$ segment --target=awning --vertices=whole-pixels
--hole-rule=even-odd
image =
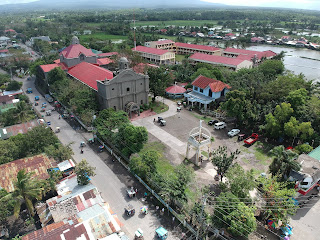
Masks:
[[[198,102],[204,104],[209,104],[215,100],[214,98],[211,98],[207,96],[205,96],[201,94],[197,93],[193,91],[192,92],[186,93],[184,93],[184,97],[186,97],[187,98],[189,102]]]

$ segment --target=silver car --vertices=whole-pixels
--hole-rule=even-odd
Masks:
[[[229,137],[233,137],[240,133],[240,130],[238,129],[233,129],[229,131],[228,134]]]

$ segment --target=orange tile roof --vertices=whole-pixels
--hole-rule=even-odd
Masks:
[[[212,92],[221,92],[224,88],[231,89],[231,87],[227,84],[215,79],[213,79],[200,75],[192,82],[192,85],[198,87],[202,89],[204,89],[208,86],[209,86]]]
[[[98,60],[97,58],[97,63],[99,66],[102,65],[107,65],[113,62],[114,62],[114,61],[108,58],[99,58]]]
[[[16,160],[5,164],[0,165],[0,170],[1,174],[0,181],[0,187],[4,188],[6,191],[11,192],[14,190],[14,182],[16,179],[17,174],[20,170],[24,169],[28,172],[34,172],[33,176],[39,179],[45,179],[49,178],[49,173],[48,175],[47,169],[57,167],[56,163],[53,158],[48,158],[48,156],[44,154],[40,154],[35,156]]]

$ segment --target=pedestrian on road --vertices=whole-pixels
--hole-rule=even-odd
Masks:
[[[83,149],[81,147],[81,154],[83,154]]]
[[[172,218],[172,223],[174,223],[175,219],[174,215]]]
[[[159,206],[156,206],[156,211],[160,210],[159,209]]]
[[[138,189],[136,187],[135,191],[136,195],[138,193]]]
[[[61,119],[61,116],[60,113],[58,119]]]
[[[155,122],[157,120],[154,118],[153,122]]]
[[[164,215],[165,209],[163,207],[161,211],[162,215]]]

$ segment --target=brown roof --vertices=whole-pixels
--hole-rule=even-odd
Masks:
[[[16,160],[2,165],[0,165],[0,170],[1,174],[0,181],[0,186],[9,192],[12,192],[14,189],[14,182],[16,179],[17,174],[20,170],[24,169],[28,172],[34,172],[33,176],[39,179],[45,179],[49,178],[49,173],[48,175],[47,169],[57,167],[57,165],[54,159],[49,159],[47,155],[43,154],[35,156]]]
[[[3,128],[7,130],[8,136],[14,136],[20,134],[18,133],[24,134],[26,133],[33,128],[40,125],[39,124],[36,119],[31,121],[27,122],[10,126]]]
[[[6,103],[13,100],[14,98],[15,100],[15,97],[10,95],[0,95],[0,105],[2,103]]]
[[[227,84],[215,79],[213,79],[200,75],[192,82],[192,85],[198,87],[202,89],[204,89],[208,86],[209,86],[212,92],[221,92],[224,88],[231,89],[231,87]]]

